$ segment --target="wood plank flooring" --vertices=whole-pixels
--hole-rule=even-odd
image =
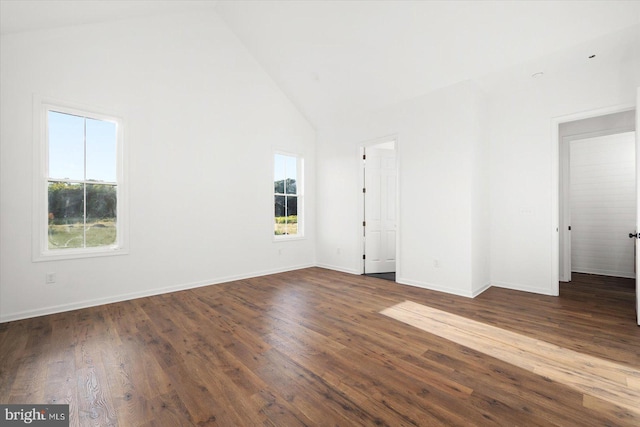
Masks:
[[[626,381],[625,387],[636,391],[640,385],[640,328],[635,323],[635,293],[633,280],[574,274],[572,284],[561,284],[560,298],[492,288],[473,300],[401,285],[384,280],[312,268],[36,318],[0,324],[0,403],[70,403],[71,426],[232,426],[475,425],[550,426],[640,425],[640,415],[634,404],[635,394],[622,395],[605,381]],[[421,315],[435,316],[451,325],[428,331],[382,314],[405,301],[418,305]],[[575,388],[574,375],[560,376],[551,373],[558,360],[543,351],[532,351],[534,341],[562,354],[563,369],[581,372],[593,380],[607,380],[585,389]],[[518,351],[518,363],[492,352],[506,342]],[[485,334],[474,344],[460,339],[470,333]],[[611,366],[621,370],[612,374]]]
[[[384,310],[380,313],[435,335],[439,336],[516,366],[569,386],[590,397],[596,397],[625,408],[640,417],[640,370],[588,355],[509,331],[409,301],[405,301]]]

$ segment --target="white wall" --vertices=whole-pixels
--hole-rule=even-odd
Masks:
[[[4,321],[186,287],[314,265],[315,259],[315,131],[267,76],[232,33],[212,12],[158,17],[2,36],[0,54],[1,116],[0,320]],[[37,95],[98,107],[119,113],[125,120],[125,142],[128,146],[130,209],[130,254],[123,256],[36,263],[31,261],[32,161],[32,98]],[[305,155],[306,178],[306,239],[280,243],[272,242],[272,157],[274,148]],[[56,272],[57,284],[45,285],[45,273]]]
[[[628,234],[636,229],[635,133],[630,132],[620,134],[575,140],[570,142],[570,186],[571,232],[571,259],[572,271],[585,273],[634,278],[634,240],[628,238]]]
[[[477,295],[486,289],[490,283],[490,270],[491,266],[490,251],[491,222],[490,215],[490,170],[491,172],[489,137],[487,102],[487,94],[483,92],[481,96],[475,98],[475,105],[476,113],[473,121],[476,143],[471,146],[472,163],[471,190],[472,215],[471,219],[472,281],[472,295]]]
[[[635,89],[640,83],[640,65],[638,49],[632,49],[626,54],[609,59],[606,50],[598,51],[596,41],[577,52],[561,52],[557,55],[569,59],[572,65],[548,69],[543,78],[531,79],[531,71],[538,71],[545,63],[529,64],[504,73],[497,78],[499,84],[492,87],[489,98],[491,141],[491,284],[509,288],[553,295],[557,290],[557,269],[558,185],[557,144],[554,145],[553,134],[558,132],[553,122],[568,116],[618,105],[635,105]],[[602,58],[589,62],[585,58],[596,49]]]
[[[488,230],[489,225],[487,196],[488,168],[481,110],[484,94],[473,82],[465,82],[335,126],[321,129],[318,138],[318,195],[318,263],[323,266],[360,274],[362,246],[358,199],[361,189],[359,185],[358,147],[366,141],[393,134],[397,135],[399,193],[399,236],[397,276],[398,282],[469,296],[479,292],[489,283]]]
[[[318,261],[321,265],[355,273],[359,272],[361,245],[358,223],[357,146],[365,141],[391,134],[398,134],[400,206],[398,265],[398,281],[462,295],[476,295],[488,284],[544,294],[556,294],[558,287],[558,167],[557,124],[560,118],[612,106],[634,106],[635,89],[640,83],[639,27],[629,29],[480,79],[477,86],[472,82],[461,83],[341,124],[319,128],[318,176],[322,177],[318,184]],[[532,79],[532,73],[545,70],[544,78]],[[598,53],[597,60],[586,59],[594,52]],[[439,260],[440,268],[433,267],[434,258]]]

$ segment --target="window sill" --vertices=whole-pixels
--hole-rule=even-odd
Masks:
[[[92,258],[99,257],[125,255],[129,253],[128,249],[115,247],[113,248],[77,249],[79,250],[69,249],[53,250],[40,253],[34,256],[33,262],[40,262]]]
[[[273,239],[273,243],[301,240],[305,240],[306,238],[304,235],[300,236],[297,235],[293,236],[282,235],[278,236],[274,236]]]

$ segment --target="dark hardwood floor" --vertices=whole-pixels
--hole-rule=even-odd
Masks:
[[[634,395],[640,391],[640,329],[635,322],[635,289],[633,280],[574,274],[572,284],[562,284],[560,298],[492,288],[473,300],[401,285],[389,281],[313,268],[13,322],[0,324],[0,403],[69,403],[71,426],[171,426],[212,425],[229,426],[476,425],[543,426],[640,425],[640,400],[637,408],[576,388],[573,380],[580,377],[580,366],[565,368],[566,380],[554,379],[519,366],[527,366],[528,349],[518,348],[520,341],[578,352],[597,373],[599,363],[623,367],[624,375],[602,382],[605,393],[610,380]],[[480,351],[389,317],[379,312],[407,300],[443,313],[443,320],[451,313],[492,327],[481,333],[518,337],[506,346],[524,361],[520,365],[504,362],[491,348]]]

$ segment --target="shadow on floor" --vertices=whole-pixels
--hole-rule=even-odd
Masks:
[[[395,282],[396,280],[396,273],[394,272],[389,272],[387,273],[375,273],[365,274],[365,276],[378,278]]]

